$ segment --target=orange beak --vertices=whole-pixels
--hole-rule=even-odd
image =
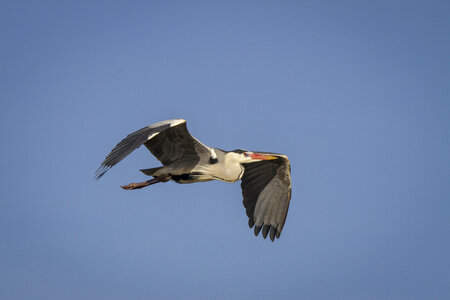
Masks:
[[[252,159],[265,160],[270,160],[277,159],[277,157],[265,154],[260,154],[254,153],[249,155]]]

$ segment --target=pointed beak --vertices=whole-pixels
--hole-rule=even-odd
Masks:
[[[278,158],[275,156],[264,154],[263,154],[254,153],[249,155],[252,159],[259,160],[273,160]]]

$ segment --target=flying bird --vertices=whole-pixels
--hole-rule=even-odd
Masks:
[[[117,144],[107,156],[96,172],[96,179],[100,179],[109,169],[118,163],[141,145],[145,146],[164,166],[139,170],[153,179],[142,182],[120,186],[126,190],[139,189],[160,182],[174,181],[178,183],[190,183],[217,180],[225,182],[235,182],[241,180],[241,184],[244,206],[249,219],[248,224],[250,228],[254,227],[254,233],[257,237],[262,229],[262,235],[265,239],[269,235],[271,240],[279,238],[286,220],[291,194],[290,163],[287,156],[280,154],[264,152],[256,152],[239,149],[231,151],[227,151],[207,146],[192,136],[187,129],[186,120],[180,119],[173,119],[159,122],[145,127],[130,134]]]

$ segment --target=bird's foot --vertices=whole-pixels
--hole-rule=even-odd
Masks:
[[[122,186],[120,187],[126,190],[129,190],[140,189],[149,185],[156,183],[161,182],[159,179],[155,178],[153,178],[153,179],[138,183],[131,183],[127,185]]]
[[[142,183],[129,183],[131,184],[121,186],[122,189],[129,190],[140,189],[147,185],[145,185]]]

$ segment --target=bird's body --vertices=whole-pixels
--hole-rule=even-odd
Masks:
[[[187,165],[184,160],[175,161],[174,163],[160,168],[150,176],[161,177],[170,174],[172,178],[170,178],[178,183],[187,183],[202,182],[214,180],[219,180],[225,182],[235,182],[241,179],[244,172],[244,168],[237,159],[236,155],[232,152],[228,152],[215,148],[211,148],[215,153],[217,157],[217,163],[211,163],[209,158],[201,159],[198,164],[192,167]],[[151,175],[148,172],[147,175]]]
[[[235,182],[242,179],[242,185],[244,199],[243,203],[246,208],[250,227],[255,226],[255,236],[262,230],[264,239],[270,233],[271,240],[279,237],[285,221],[289,205],[291,194],[290,166],[288,158],[284,155],[264,152],[254,152],[243,150],[225,151],[220,149],[207,146],[191,136],[187,129],[185,120],[175,119],[156,123],[132,133],[122,140],[108,155],[97,171],[96,176],[98,180],[108,170],[137,148],[144,144],[156,158],[162,162],[163,166],[155,168],[140,170],[145,174],[154,178],[140,183],[134,183],[121,187],[125,189],[138,189],[156,183],[172,180],[178,183],[190,183],[217,180],[228,182]]]

